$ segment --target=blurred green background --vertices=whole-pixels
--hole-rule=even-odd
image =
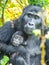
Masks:
[[[49,25],[49,0],[0,0],[0,27],[6,22],[10,20],[12,20],[16,18],[20,18],[18,17],[22,14],[23,8],[27,6],[27,5],[31,5],[36,4],[42,7],[45,11],[46,15],[45,16],[47,25]]]

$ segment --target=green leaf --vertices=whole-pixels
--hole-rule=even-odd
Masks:
[[[33,30],[32,33],[36,36],[41,35],[41,30],[39,29],[35,29],[37,30]]]
[[[3,22],[0,22],[0,26],[1,28],[3,24],[1,23]]]
[[[49,1],[47,0],[28,0],[30,4],[30,5],[35,4],[42,6],[47,6],[49,3]]]
[[[2,65],[6,65],[8,63],[9,59],[9,57],[5,55],[6,56],[2,56],[4,57],[0,60],[0,64]]]

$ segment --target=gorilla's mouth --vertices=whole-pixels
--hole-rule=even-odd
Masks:
[[[26,27],[24,27],[24,32],[28,34],[34,34],[31,32],[35,29],[32,27],[33,28]]]
[[[41,35],[41,30],[40,29],[36,29],[27,27],[25,27],[24,30],[25,33],[29,34],[40,35]]]

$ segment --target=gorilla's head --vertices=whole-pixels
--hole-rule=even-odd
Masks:
[[[32,31],[35,29],[41,29],[42,27],[42,16],[41,15],[43,11],[39,6],[35,6],[31,5],[33,6],[28,6],[23,10],[22,17],[22,27],[24,32],[28,34],[32,34]]]

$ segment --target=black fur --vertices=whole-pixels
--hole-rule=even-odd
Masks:
[[[14,27],[12,27],[12,23],[10,21],[5,24],[1,29],[0,27],[0,50],[6,52],[6,54],[10,54],[10,56],[12,53],[12,56],[11,56],[10,57],[12,61],[10,61],[14,64],[12,65],[41,65],[40,60],[41,60],[40,56],[41,57],[40,53],[41,53],[40,47],[40,43],[41,41],[39,40],[41,39],[35,36],[34,35],[32,32],[34,29],[40,29],[41,31],[42,21],[41,17],[38,16],[34,14],[34,13],[38,14],[36,13],[41,12],[42,14],[43,10],[38,6],[27,6],[23,11],[22,15],[20,16],[21,17],[16,20],[13,20],[13,23]],[[16,46],[12,45],[11,41],[10,43],[13,34],[16,32],[19,31],[21,31],[23,33],[21,34],[18,33],[18,35],[23,36],[24,40],[23,43],[18,46],[14,47]],[[15,54],[13,56],[13,53],[17,53]]]

